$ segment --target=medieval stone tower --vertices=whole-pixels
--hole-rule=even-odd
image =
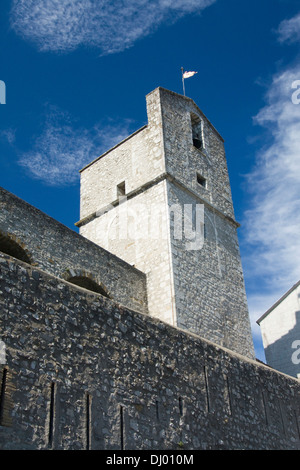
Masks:
[[[235,220],[223,140],[214,127],[191,99],[162,88],[157,88],[146,96],[148,124],[85,167],[81,172],[81,219],[77,224],[80,228],[80,234],[118,256],[147,275],[147,286],[149,314],[179,328],[188,330],[229,349],[253,359],[254,355],[237,235],[238,224]]]
[[[300,382],[271,368],[254,359],[242,271],[223,140],[192,100],[159,87],[147,96],[148,124],[81,170],[81,206],[80,235],[4,189],[0,187],[0,449],[105,450],[111,452],[127,450],[172,451],[223,449],[300,449]]]

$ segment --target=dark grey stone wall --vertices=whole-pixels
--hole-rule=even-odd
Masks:
[[[6,363],[0,366],[0,381],[6,372],[5,386],[1,398],[2,407],[5,411],[0,424],[0,449],[45,449],[49,447],[56,449],[163,449],[300,449],[299,431],[300,385],[298,381],[251,360],[240,356],[189,333],[170,326],[150,317],[119,306],[111,300],[67,283],[36,268],[4,255],[0,255],[0,336],[6,347]]]
[[[82,276],[92,280],[104,288],[113,300],[143,313],[147,313],[147,290],[145,274],[136,269],[114,255],[58,222],[4,189],[0,187],[0,251],[2,251],[1,246],[7,235],[14,242],[23,248],[31,263],[33,265],[56,277],[67,280],[72,277]]]

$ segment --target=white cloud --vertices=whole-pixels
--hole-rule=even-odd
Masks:
[[[247,176],[247,188],[251,195],[251,207],[246,211],[243,223],[244,238],[242,242],[247,253],[244,257],[246,284],[251,292],[248,296],[250,310],[253,324],[270,306],[296,282],[300,279],[300,105],[293,98],[294,89],[293,84],[300,79],[300,63],[275,75],[266,95],[266,105],[257,115],[254,120],[256,124],[265,128],[267,142],[258,154],[255,167]],[[253,294],[254,286],[258,290]]]
[[[135,41],[147,35],[153,31],[163,22],[170,22],[190,13],[198,13],[215,2],[217,0],[116,0],[112,1],[108,0],[13,0],[11,11],[11,25],[15,32],[25,39],[33,43],[41,51],[69,52],[80,46],[90,46],[97,47],[103,55],[121,51],[133,45]]]
[[[52,110],[48,116],[43,130],[40,136],[36,137],[32,150],[22,153],[19,159],[19,164],[24,167],[30,176],[41,181],[45,184],[52,186],[63,186],[77,183],[79,178],[79,170],[85,165],[89,163],[107,150],[130,134],[130,121],[126,121],[122,123],[111,123],[104,126],[97,124],[93,129],[89,130],[82,128],[78,128],[68,115],[56,109]]]
[[[293,285],[300,279],[300,98],[300,65],[298,60],[297,65],[289,66],[274,76],[266,95],[266,104],[254,119],[255,124],[265,129],[266,142],[257,156],[256,165],[247,176],[247,188],[250,194],[250,208],[245,213],[241,243],[244,254],[243,259],[251,324],[257,356],[264,360],[260,328],[255,322],[268,309]],[[283,21],[278,28],[278,41],[290,43],[300,40],[300,14],[293,18]]]
[[[279,41],[282,42],[295,42],[300,41],[300,12],[299,14],[292,18],[281,22],[278,29]]]
[[[16,134],[16,130],[10,128],[10,129],[1,130],[0,133],[0,138],[6,141],[10,144],[12,144],[15,142]]]

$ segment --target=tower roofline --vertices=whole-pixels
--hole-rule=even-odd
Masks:
[[[204,113],[195,102],[192,98],[183,95],[167,89],[163,87],[160,86],[158,87],[147,94],[146,97],[149,96],[157,90],[165,92],[171,95],[173,95],[190,102],[195,106],[200,114],[205,118],[207,122],[211,127],[217,134],[224,144],[225,140],[224,139],[219,132],[207,117]]]
[[[147,94],[146,98],[158,90],[180,98],[185,100],[191,103],[196,107],[198,111],[217,135],[218,135],[222,142],[224,143],[224,139],[211,122],[203,112],[194,101],[193,99],[167,89],[163,87],[159,86]],[[113,150],[146,128],[147,128],[147,124],[146,124],[129,135],[124,139],[119,142],[114,146],[109,149],[79,170],[79,173],[83,172],[86,169],[92,165],[97,161],[105,156]]]
[[[102,158],[116,148],[121,145],[128,140],[146,128],[147,128],[147,125],[145,125],[143,126],[129,135],[124,139],[119,142],[114,146],[109,149],[99,156],[94,159],[94,160],[83,167],[79,172],[80,173],[86,169],[97,161]]]
[[[296,288],[300,286],[300,280],[296,283],[282,296],[256,321],[257,324],[260,325],[261,321],[266,318],[269,314],[289,296]]]

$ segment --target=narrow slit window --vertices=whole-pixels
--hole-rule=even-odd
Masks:
[[[158,422],[159,420],[159,403],[157,399],[156,401],[156,418]]]
[[[179,410],[180,416],[183,416],[183,401],[182,397],[179,397]]]
[[[125,181],[123,181],[123,182],[117,185],[117,197],[125,196],[126,192],[126,188]]]
[[[298,434],[300,440],[300,430],[298,420],[298,415],[296,410],[294,410],[294,412],[296,423],[296,427]]]
[[[206,366],[204,366],[204,380],[205,384],[206,398],[207,412],[209,413],[211,411],[210,400],[209,385],[208,380],[208,376]]]
[[[197,173],[197,183],[201,185],[204,188],[208,187],[207,186],[207,182],[206,180],[201,174]]]
[[[120,446],[121,450],[124,450],[124,410],[122,404],[120,407]]]
[[[227,391],[228,403],[229,413],[230,415],[234,414],[232,412],[233,408],[232,405],[231,390],[228,377],[226,377],[226,381]]]
[[[12,395],[14,387],[11,381],[11,376],[8,369],[4,368],[0,374],[0,426],[11,427],[12,425],[12,410],[13,406]]]
[[[203,127],[201,119],[196,114],[192,113],[191,112],[191,117],[192,135],[193,145],[198,149],[204,149],[204,148]]]
[[[0,424],[1,426],[4,425],[5,419],[4,420],[5,412],[5,397],[7,381],[7,369],[4,369],[2,373],[1,387],[0,392]]]
[[[264,392],[262,392],[262,402],[266,425],[269,425],[269,422],[267,409],[266,400]]]
[[[54,426],[54,422],[55,402],[55,382],[51,383],[50,396],[49,418],[49,425],[48,444],[50,448],[51,448],[53,444]]]
[[[90,450],[91,446],[91,398],[90,394],[87,394],[86,397],[86,450]]]

